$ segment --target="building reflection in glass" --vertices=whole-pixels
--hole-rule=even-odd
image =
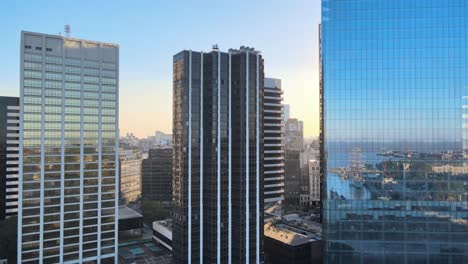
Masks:
[[[410,1],[404,0],[382,1],[348,1],[322,0],[322,27],[321,32],[324,145],[324,181],[323,214],[326,257],[326,263],[468,263],[468,88],[468,51],[467,47],[468,1]]]

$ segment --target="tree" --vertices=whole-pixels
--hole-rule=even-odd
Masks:
[[[161,206],[158,202],[155,201],[143,200],[142,203],[143,214],[145,223],[150,225],[155,221],[166,219],[169,217],[169,211]]]
[[[13,216],[6,219],[0,222],[0,259],[7,259],[12,263],[16,263],[17,251],[17,217]]]

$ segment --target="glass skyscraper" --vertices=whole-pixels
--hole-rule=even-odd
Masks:
[[[321,40],[322,99],[324,184],[323,203],[323,223],[325,240],[325,263],[468,263],[468,44],[468,1],[460,0],[395,0],[389,1],[367,0],[322,0]]]
[[[117,262],[117,221],[118,157],[118,45],[29,32],[22,32],[21,39],[20,122],[18,236],[18,263],[58,263]]]
[[[227,52],[221,52],[215,45],[213,50],[207,53],[184,50],[173,56],[173,214],[173,242],[172,247],[173,263],[179,264],[192,263],[226,263],[230,264],[253,263],[260,263],[262,259],[263,213],[263,110],[264,81],[263,59],[260,53],[252,48],[245,47]]]

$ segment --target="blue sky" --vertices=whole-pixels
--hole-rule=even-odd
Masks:
[[[148,136],[156,130],[171,132],[172,90],[172,56],[181,50],[186,49],[209,51],[213,44],[218,44],[221,49],[226,51],[230,48],[237,48],[243,45],[261,50],[265,60],[265,74],[269,77],[282,78],[285,94],[285,103],[291,104],[291,116],[304,120],[306,137],[318,135],[318,25],[320,21],[320,0],[252,0],[228,1],[202,0],[192,1],[188,0],[156,1],[143,0],[133,1],[116,0],[112,1],[91,1],[87,0],[75,1],[58,0],[40,1],[23,1],[3,0],[0,4],[0,23],[2,30],[0,56],[0,95],[19,96],[19,51],[20,31],[25,30],[53,34],[61,33],[65,24],[70,24],[72,37],[115,43],[120,44],[120,123],[121,135],[132,131],[138,136]]]

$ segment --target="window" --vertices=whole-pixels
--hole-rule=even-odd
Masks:
[[[41,51],[39,50],[42,50],[42,47],[37,47],[36,45],[35,50]]]
[[[52,48],[46,48],[46,52],[47,51],[51,52],[52,50]]]
[[[35,61],[42,61],[42,56],[38,54],[30,54],[26,53],[24,56],[25,61],[26,60]]]
[[[51,56],[47,56],[46,55],[45,60],[47,63],[62,64],[62,59],[61,57]]]
[[[33,48],[29,45],[25,45],[25,49],[30,49]]]

